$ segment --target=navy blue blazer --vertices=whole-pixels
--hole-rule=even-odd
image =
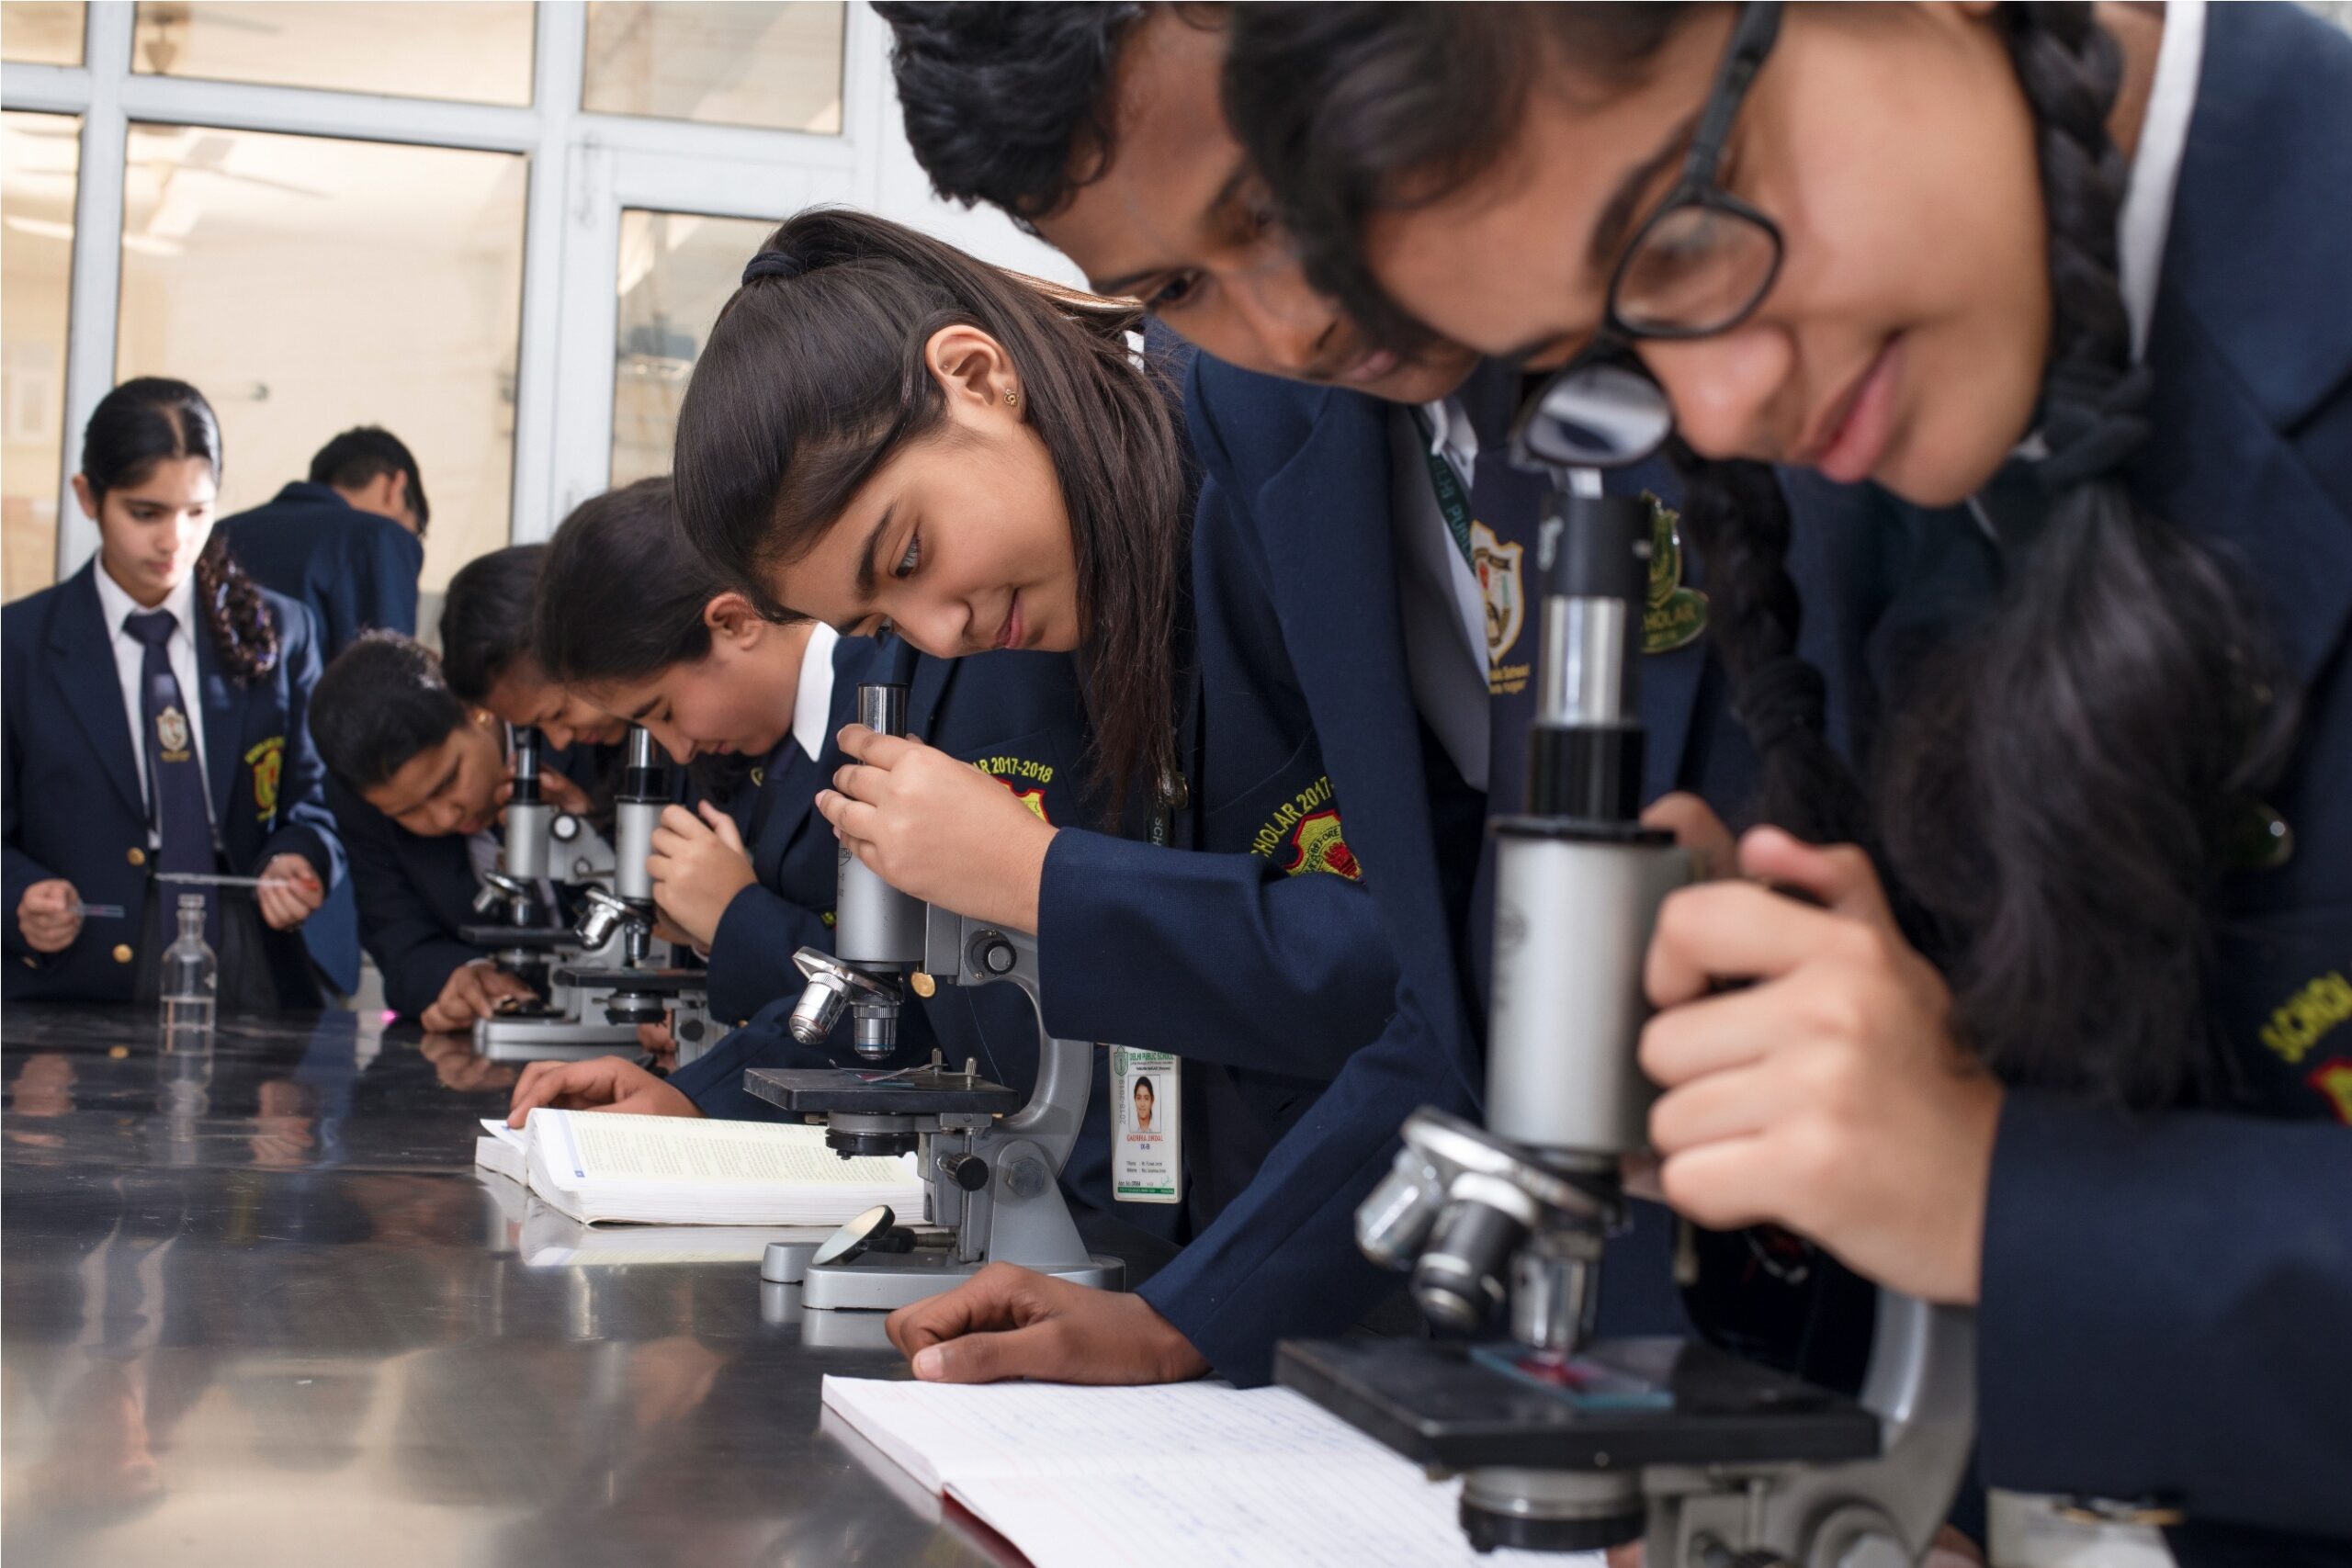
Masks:
[[[150,873],[147,811],[131,728],[95,582],[96,558],[65,581],[8,604],[0,614],[5,734],[5,995],[7,999],[130,1001]],[[323,796],[324,773],[307,729],[307,708],[322,663],[310,613],[295,601],[266,592],[265,603],[279,635],[279,659],[250,685],[231,680],[205,632],[195,635],[209,789],[228,871],[250,875],[279,852],[301,853],[331,890],[345,875],[344,846]],[[119,905],[127,913],[119,921],[90,917],[75,942],[62,953],[40,954],[25,944],[14,913],[26,887],[52,876],[71,880],[85,903]],[[316,1006],[318,990],[298,934],[266,931],[269,962],[283,1006]]]
[[[1354,1247],[1352,1211],[1394,1158],[1396,1127],[1419,1104],[1475,1115],[1482,1088],[1476,1001],[1464,979],[1447,890],[1466,874],[1460,843],[1440,838],[1432,778],[1451,772],[1422,730],[1408,681],[1391,530],[1390,406],[1354,392],[1288,383],[1236,370],[1202,356],[1188,384],[1187,419],[1205,476],[1202,514],[1229,507],[1253,546],[1293,681],[1303,695],[1399,974],[1385,1032],[1355,1054],[1234,1204],[1142,1292],[1225,1376],[1248,1384],[1265,1381],[1278,1337],[1340,1333],[1395,1285]],[[1802,507],[1791,560],[1809,608],[1802,646],[1827,675],[1842,737],[1868,728],[1875,664],[1913,643],[1910,627],[1935,614],[1885,593],[1920,580],[1923,559],[1982,560],[1966,519],[1949,513],[1905,527],[1889,506]],[[1641,707],[1650,731],[1644,793],[1694,788],[1735,817],[1755,787],[1756,759],[1722,698],[1721,676],[1703,642],[1643,661]],[[1660,1267],[1611,1271],[1612,1289],[1645,1292],[1651,1312],[1663,1287],[1662,1227],[1652,1224],[1643,1244]],[[1851,550],[1884,564],[1824,582],[1813,567]]]
[[[2154,378],[2154,434],[2129,477],[2138,498],[2232,561],[2268,606],[2279,649],[2303,689],[2300,737],[2288,773],[2267,796],[2295,834],[2288,863],[2229,880],[2211,961],[2213,1019],[2238,1083],[2231,1102],[2132,1120],[2044,1092],[2009,1091],[1998,1132],[1986,1217],[1980,1315],[1979,1416],[1984,1479],[1998,1487],[2176,1498],[2190,1520],[2170,1541],[2181,1562],[2311,1561],[2263,1529],[2335,1539],[2331,1562],[2352,1556],[2352,39],[2290,6],[2209,9],[2200,83],[2164,256],[2146,359]]]
[[[365,629],[380,628],[415,635],[423,542],[393,520],[355,509],[332,487],[298,482],[286,485],[269,502],[219,522],[232,556],[261,585],[308,605],[318,624],[322,664],[330,662]],[[346,995],[356,987],[360,948],[355,896],[348,885],[333,889],[324,906],[303,924],[303,939],[327,979]]]
[[[415,636],[424,542],[395,521],[354,508],[332,487],[296,481],[286,485],[270,502],[218,523],[239,565],[266,587],[306,604],[319,621],[323,660],[329,662],[365,630],[386,629]]]

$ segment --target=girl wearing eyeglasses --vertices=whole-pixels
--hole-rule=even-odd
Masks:
[[[1649,955],[1645,1067],[1668,1089],[1651,1120],[1668,1199],[1704,1225],[1784,1222],[1891,1288],[1979,1308],[1982,1469],[1995,1487],[2093,1495],[2160,1509],[2182,1560],[2285,1560],[2286,1536],[2352,1537],[2345,1419],[2352,1402],[2352,41],[2293,6],[1261,7],[1238,11],[1226,96],[1318,278],[1399,343],[1428,331],[1563,372],[1523,412],[1524,438],[1557,457],[1614,463],[1673,436],[1700,486],[1723,485],[1747,461],[1792,462],[1929,507],[1965,500],[2002,545],[2007,598],[1888,747],[1894,762],[1845,836],[1882,854],[1758,830],[1741,843],[1741,869],[1813,890],[1828,908],[1799,910],[1737,882],[1672,899]],[[1780,521],[1752,509],[1733,518],[1732,538],[1771,542]],[[1917,906],[1898,926],[1881,874]],[[1778,562],[1752,547],[1739,570],[1769,577]]]

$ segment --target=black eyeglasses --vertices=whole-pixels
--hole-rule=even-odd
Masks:
[[[1757,0],[1743,6],[1674,187],[1635,232],[1611,276],[1601,329],[1583,352],[1540,385],[1521,408],[1512,432],[1513,454],[1523,464],[1612,468],[1636,463],[1662,447],[1675,427],[1669,399],[1632,350],[1642,339],[1689,340],[1727,332],[1751,314],[1771,288],[1782,257],[1782,235],[1770,219],[1723,188],[1716,178],[1724,147],[1747,93],[1778,36],[1781,5]]]

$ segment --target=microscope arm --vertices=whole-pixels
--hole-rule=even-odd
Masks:
[[[1024,992],[1039,1020],[1040,1045],[1038,1076],[1027,1103],[1000,1124],[1001,1134],[1025,1139],[1036,1146],[1057,1177],[1067,1163],[1081,1127],[1092,1085],[1094,1045],[1089,1042],[1066,1040],[1046,1035],[1039,988],[1036,939],[1027,933],[973,920],[933,905],[927,911],[924,970],[942,983],[969,986],[1008,982]]]

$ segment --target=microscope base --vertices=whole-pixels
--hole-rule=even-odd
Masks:
[[[477,1053],[492,1061],[583,1060],[616,1054],[633,1054],[638,1046],[635,1026],[593,1023],[571,1018],[495,1017],[475,1021],[473,1038]]]
[[[1587,1397],[1517,1377],[1494,1364],[1510,1359],[1514,1348],[1392,1340],[1283,1343],[1278,1348],[1276,1378],[1419,1465],[1454,1471],[1627,1472],[1654,1465],[1841,1463],[1876,1455],[1882,1447],[1880,1420],[1855,1402],[1699,1342],[1661,1339],[1601,1340],[1577,1359],[1610,1375],[1610,1385]]]
[[[805,1311],[891,1311],[952,1290],[978,1272],[984,1264],[958,1262],[948,1248],[919,1247],[910,1254],[866,1254],[842,1263],[807,1266],[801,1287]],[[1118,1290],[1124,1280],[1125,1266],[1118,1258],[1091,1254],[1086,1263],[1043,1267],[1036,1271],[1093,1288]]]

